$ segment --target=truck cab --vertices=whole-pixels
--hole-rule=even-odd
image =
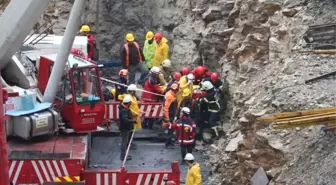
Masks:
[[[58,90],[57,95],[54,101],[54,107],[61,112],[62,120],[65,124],[64,126],[68,129],[72,129],[78,133],[82,133],[96,131],[98,126],[102,123],[105,112],[105,104],[102,92],[99,70],[98,66],[71,54],[70,53],[64,74],[61,81],[58,85]],[[57,54],[42,55],[39,60],[38,85],[39,90],[44,94]]]

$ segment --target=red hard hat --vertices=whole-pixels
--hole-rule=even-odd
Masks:
[[[210,77],[212,73],[208,71],[205,73],[205,76],[209,77],[209,75]]]
[[[182,75],[188,75],[190,72],[190,68],[188,67],[183,67],[181,73],[182,71]]]
[[[205,67],[207,66],[202,65],[204,72],[207,72],[209,70]]]
[[[161,33],[156,33],[154,38],[156,42],[157,41],[161,39],[163,38],[161,37],[163,37]]]
[[[195,68],[195,76],[200,77],[204,75],[205,71],[203,67],[204,66],[199,66]]]
[[[220,75],[216,72],[212,73],[210,78],[212,82],[213,83],[214,83],[218,80],[219,76]]]
[[[182,75],[180,74],[182,73],[176,72],[175,72],[173,76],[175,80],[179,81]]]

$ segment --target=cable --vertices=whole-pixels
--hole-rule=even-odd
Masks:
[[[129,142],[126,152],[123,162],[121,166],[122,169],[123,167],[124,169],[125,165],[129,151],[133,138],[135,131],[135,129],[133,129],[132,135],[130,140],[129,141]]]
[[[118,82],[106,79],[107,78],[100,77],[101,80],[114,84],[120,85],[124,87],[128,87],[129,86]],[[145,92],[153,95],[164,97],[164,95],[155,93],[141,89],[137,89],[137,91]]]

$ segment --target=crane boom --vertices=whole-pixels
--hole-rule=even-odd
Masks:
[[[40,18],[41,15],[43,14],[51,0],[23,0],[11,0],[9,4],[4,12],[0,18],[0,26],[1,30],[0,35],[0,69],[4,69],[12,57],[19,49],[22,45],[23,42]]]

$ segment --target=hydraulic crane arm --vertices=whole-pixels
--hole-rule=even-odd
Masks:
[[[4,69],[12,57],[19,49],[21,47],[24,40],[28,35],[40,18],[41,15],[43,14],[51,0],[11,0],[9,4],[4,12],[0,18],[0,29],[1,27],[0,36],[0,69]]]

